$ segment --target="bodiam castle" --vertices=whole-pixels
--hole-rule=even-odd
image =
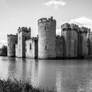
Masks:
[[[9,57],[13,57],[30,58],[47,59],[57,58],[55,59],[62,58],[72,58],[91,57],[92,55],[92,33],[90,29],[85,27],[79,27],[78,25],[74,24],[65,23],[62,25],[61,26],[61,36],[56,35],[56,20],[52,17],[50,18],[42,18],[38,20],[38,33],[37,37],[31,37],[31,28],[24,27],[18,28],[18,31],[16,35],[11,34],[7,35],[8,46],[8,50],[7,54]]]

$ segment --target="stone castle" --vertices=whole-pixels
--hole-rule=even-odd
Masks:
[[[92,56],[92,33],[89,28],[83,27],[79,27],[78,25],[74,24],[64,23],[66,24],[61,25],[61,36],[56,36],[56,20],[52,17],[50,18],[42,18],[38,20],[38,36],[36,37],[31,37],[31,28],[24,27],[20,28],[19,26],[18,31],[16,35],[7,35],[8,47],[8,56],[12,57],[31,58],[47,59],[56,58],[76,58]]]

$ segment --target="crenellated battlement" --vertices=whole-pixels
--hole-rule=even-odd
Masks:
[[[54,20],[53,17],[49,18],[42,18],[38,20],[38,24],[41,23],[45,23],[52,22],[56,22],[55,18]]]
[[[17,38],[18,36],[17,35],[10,34],[6,36],[8,37],[7,38],[10,44],[11,40],[14,44],[16,40],[17,43]]]
[[[81,27],[80,29],[81,33],[89,33],[90,31],[90,29],[86,27]]]
[[[19,34],[21,32],[25,32],[29,33],[31,30],[30,26],[29,28],[25,27],[19,27],[18,30]]]
[[[70,24],[72,30],[79,30],[79,26],[75,24]]]
[[[9,37],[17,37],[17,35],[11,34],[6,35]]]
[[[79,26],[75,24],[72,24],[66,23],[62,25],[61,26],[62,30],[65,31],[66,30],[67,32],[69,28],[70,30],[68,31],[73,30],[78,30],[79,28]]]
[[[90,31],[90,29],[85,27],[79,27],[78,25],[71,23],[73,24],[66,23],[62,25],[61,24],[61,29],[64,31],[75,31],[81,33],[89,33]]]
[[[64,23],[66,24],[61,25],[61,29],[64,31],[67,30],[68,32],[68,29],[71,29],[71,25],[68,23]]]

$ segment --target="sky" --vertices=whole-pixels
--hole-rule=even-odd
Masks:
[[[92,0],[0,0],[0,44],[5,43],[6,43],[7,39],[7,34],[16,34],[17,32],[18,27],[31,27],[32,31],[32,36],[36,36],[37,34],[37,21],[39,18],[46,17],[48,18],[52,16],[56,19],[57,23],[57,33],[60,33],[60,28],[61,24],[65,23],[66,22],[81,24],[86,26],[92,28]]]

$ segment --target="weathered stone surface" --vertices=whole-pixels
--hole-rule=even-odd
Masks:
[[[81,47],[82,53],[81,52],[82,55],[80,56],[86,57],[84,56],[88,56],[88,36],[87,38],[88,34],[87,36],[88,32],[88,29],[85,27],[81,27],[80,30],[81,39],[81,43],[78,44],[83,46],[81,46],[82,48]]]
[[[15,35],[9,34],[11,35],[7,35],[7,44],[8,42],[7,51],[7,55],[11,57],[14,57],[16,52],[15,47],[16,42],[17,44],[17,35]]]
[[[67,54],[65,56],[71,58],[71,57],[77,57],[77,52],[78,50],[77,50],[77,46],[78,46],[78,32],[76,31],[76,28],[77,26],[76,26],[72,24],[72,26],[69,24],[65,23],[65,25],[63,24],[63,26],[60,27],[62,28],[62,33],[61,34],[62,34],[62,36],[64,36],[64,39],[65,39],[65,50],[66,52],[65,53]],[[74,26],[75,28],[73,28]],[[67,27],[65,28],[65,27]],[[67,25],[67,26],[66,26]]]
[[[56,39],[56,56],[57,58],[61,58],[65,57],[65,41],[63,36],[57,36]]]
[[[88,49],[89,53],[88,51],[89,54],[87,55],[91,56],[92,54],[92,32],[90,32],[88,36]]]
[[[38,20],[38,37],[34,38],[31,38],[31,29],[29,28],[23,27],[18,29],[18,34],[16,35],[9,35],[7,36],[8,40],[8,56],[15,56],[16,53],[16,57],[21,57],[38,58],[44,59],[53,58],[60,58],[64,57],[65,58],[81,57],[83,57],[90,55],[92,55],[92,34],[88,28],[84,27],[79,27],[78,25],[74,24],[64,23],[66,24],[61,25],[61,36],[57,36],[56,38],[56,20],[51,17],[52,18],[42,18]]]
[[[16,48],[16,56],[19,57],[25,57],[26,56],[25,53],[25,41],[29,39],[30,39],[31,33],[30,27],[29,29],[25,27],[21,27],[23,28],[19,28],[18,31],[18,42]]]
[[[38,58],[38,39],[36,38],[32,38],[26,41],[26,57],[29,58]]]
[[[38,42],[38,58],[55,58],[56,56],[56,49],[55,51],[56,47],[56,19],[55,21],[52,17],[48,19],[44,18],[38,20],[38,37],[39,35]]]

